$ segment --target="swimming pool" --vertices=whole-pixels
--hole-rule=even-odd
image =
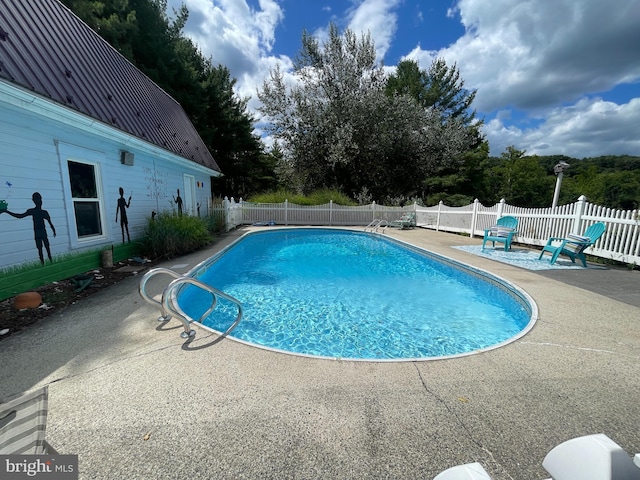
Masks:
[[[248,234],[200,266],[194,274],[197,278],[240,300],[244,310],[243,318],[228,336],[253,345],[299,355],[358,360],[419,360],[464,355],[496,347],[520,337],[530,329],[535,319],[535,304],[524,292],[494,276],[378,234],[323,228],[272,229]],[[188,285],[178,294],[178,305],[189,317],[198,318],[210,307],[210,294]],[[215,310],[203,322],[203,326],[223,333],[236,320],[237,306],[222,299]]]

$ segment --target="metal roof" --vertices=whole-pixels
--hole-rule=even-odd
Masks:
[[[64,106],[77,111],[189,160],[219,172],[218,166],[181,106],[170,96],[104,40],[65,6],[56,0],[2,0],[0,11],[0,78],[36,93]]]

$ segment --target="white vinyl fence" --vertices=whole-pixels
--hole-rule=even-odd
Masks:
[[[373,204],[353,207],[337,205],[332,203],[316,206],[297,205],[288,202],[273,204],[258,204],[225,198],[221,206],[213,208],[221,211],[224,215],[227,230],[243,225],[275,224],[280,225],[347,226],[367,226],[375,219],[398,220],[405,211],[416,211],[416,226],[446,232],[466,233],[472,237],[484,235],[484,230],[495,224],[497,219],[508,214],[519,219],[517,243],[536,246],[544,245],[549,237],[563,237],[570,233],[581,233],[593,223],[604,222],[606,226],[605,234],[586,252],[591,255],[630,264],[640,264],[640,216],[638,210],[616,210],[589,203],[583,195],[576,203],[550,208],[526,208],[511,206],[502,201],[491,207],[485,207],[478,200],[464,207],[450,207],[441,203],[431,207],[425,207],[414,204],[403,207],[389,207]]]

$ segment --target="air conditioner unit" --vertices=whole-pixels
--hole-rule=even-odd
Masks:
[[[134,154],[129,152],[123,151],[121,151],[121,163],[125,165],[132,166],[134,165]]]

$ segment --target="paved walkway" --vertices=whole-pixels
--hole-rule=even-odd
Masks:
[[[430,479],[449,466],[479,460],[495,480],[548,478],[540,463],[549,450],[566,439],[593,433],[605,433],[630,453],[640,452],[640,309],[633,301],[639,272],[592,269],[576,272],[570,281],[562,271],[532,272],[471,255],[450,246],[478,244],[481,240],[417,229],[388,231],[390,235],[489,271],[520,286],[537,301],[540,319],[524,338],[497,350],[456,359],[419,362],[381,363],[321,360],[274,353],[218,337],[197,327],[196,340],[186,344],[179,336],[180,322],[157,323],[158,311],[142,301],[137,292],[138,278],[134,277],[95,295],[28,330],[0,342],[0,398],[44,384],[50,384],[48,439],[59,452],[79,454],[81,479],[226,479],[249,478],[305,479],[404,478]],[[208,251],[169,261],[164,265],[184,272],[243,233],[233,232]],[[620,284],[631,286],[628,298],[618,294]],[[162,285],[150,282],[150,290],[160,292]]]
[[[544,277],[560,281],[564,283],[606,296],[609,298],[640,307],[640,271],[636,270],[630,270],[624,267],[597,265],[597,268],[590,268],[586,270],[545,270],[537,272]]]

